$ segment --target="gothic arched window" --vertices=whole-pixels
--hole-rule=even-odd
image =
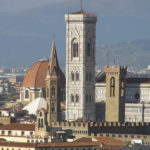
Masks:
[[[79,57],[79,47],[77,39],[74,39],[72,42],[72,57]]]
[[[39,117],[38,122],[38,127],[40,127],[41,126],[40,119]]]
[[[71,72],[71,80],[74,81],[74,74],[75,73]]]
[[[52,87],[51,90],[51,97],[53,97],[54,99],[55,95],[55,87]]]
[[[41,126],[43,129],[43,119],[41,119]]]
[[[76,72],[76,81],[79,81],[79,74],[80,73]]]
[[[111,77],[110,82],[110,94],[111,98],[113,96],[115,96],[115,78],[113,77]]]
[[[29,99],[29,91],[27,90],[25,90],[25,99]]]
[[[52,104],[52,109],[51,109],[53,113],[55,111],[55,107],[53,102]]]
[[[71,102],[74,102],[74,96],[75,95],[71,94]]]
[[[76,94],[76,101],[78,104],[79,100],[79,96],[80,95]]]

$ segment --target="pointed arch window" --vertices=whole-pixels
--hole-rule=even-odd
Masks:
[[[79,57],[79,47],[77,39],[73,39],[72,44],[72,57]]]
[[[41,123],[40,122],[40,117],[38,120],[38,126],[39,128]]]
[[[76,101],[78,104],[79,100],[79,96],[80,95],[76,94]]]
[[[55,96],[55,87],[52,87],[51,90],[51,97],[54,98]]]
[[[115,96],[115,78],[113,77],[111,77],[110,82],[110,97]]]
[[[25,90],[25,99],[29,99],[29,90]]]
[[[41,126],[43,129],[43,119],[41,119]]]
[[[71,94],[71,102],[74,102],[74,96],[75,95]]]
[[[53,102],[52,104],[52,108],[51,109],[53,113],[55,110],[55,106]]]
[[[79,81],[79,74],[80,73],[76,72],[76,81]]]
[[[74,81],[74,72],[71,72],[71,80]]]

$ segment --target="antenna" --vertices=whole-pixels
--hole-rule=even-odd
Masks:
[[[82,11],[82,0],[80,0],[80,8]]]

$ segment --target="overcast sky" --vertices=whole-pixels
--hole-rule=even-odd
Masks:
[[[52,39],[56,39],[56,45],[59,58],[65,51],[65,27],[64,14],[70,12],[76,11],[80,9],[80,0],[0,0],[0,64],[9,65],[30,65],[37,61],[38,58],[45,56],[49,56],[51,45]],[[83,9],[94,13],[98,16],[97,29],[97,47],[102,44],[111,45],[118,43],[136,40],[150,39],[150,0],[83,0]],[[65,64],[65,58],[61,59],[61,64]]]

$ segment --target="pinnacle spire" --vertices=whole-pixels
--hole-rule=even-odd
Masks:
[[[55,44],[55,42],[53,39],[51,50],[49,61],[49,63],[50,73],[54,71],[54,70],[57,71],[59,67],[57,56]]]

